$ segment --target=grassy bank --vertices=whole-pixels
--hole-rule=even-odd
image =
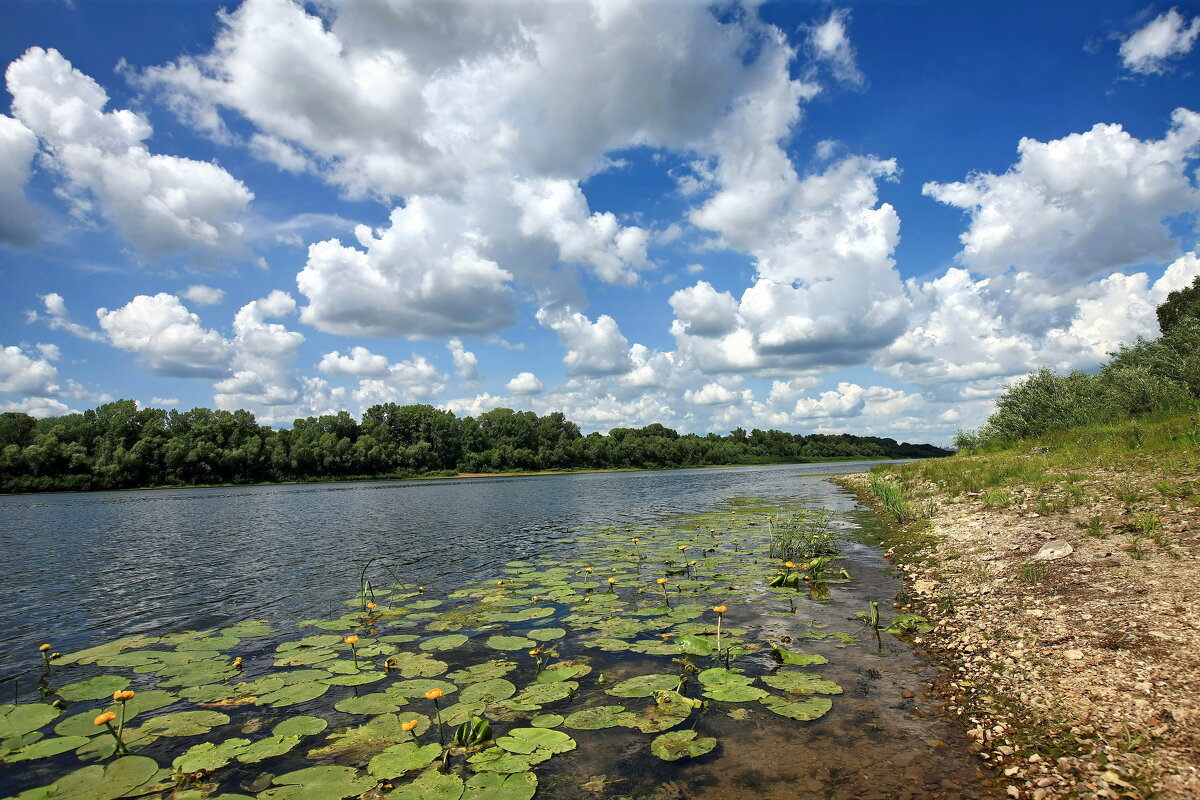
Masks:
[[[934,620],[936,629],[917,643],[943,662],[946,678],[938,688],[948,713],[962,720],[978,754],[1008,780],[1013,797],[1200,797],[1200,627],[1193,618],[1200,585],[1200,414],[1183,414],[1053,431],[982,452],[934,461],[876,467],[869,475],[835,479],[853,489],[888,522],[886,548],[907,582],[899,606]]]

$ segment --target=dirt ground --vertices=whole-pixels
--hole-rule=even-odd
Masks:
[[[891,556],[904,575],[907,595],[897,609],[925,615],[936,628],[914,641],[945,665],[945,678],[928,689],[942,698],[946,714],[960,719],[980,758],[1007,780],[1007,793],[1014,798],[1200,798],[1200,512],[1192,499],[1171,499],[1153,491],[1153,475],[1090,475],[1090,500],[1063,513],[1036,513],[1055,503],[1054,490],[1014,490],[1008,507],[985,508],[979,493],[951,499],[935,493],[928,529],[919,524],[898,532]],[[1137,506],[1104,493],[1117,483],[1141,491]],[[866,475],[839,480],[873,504]],[[928,541],[928,547],[914,553],[904,543]]]

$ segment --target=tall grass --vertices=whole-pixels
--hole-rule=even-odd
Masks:
[[[912,510],[905,495],[904,487],[897,481],[889,480],[876,474],[870,474],[870,489],[881,501],[886,512],[892,516],[896,522],[902,523],[916,519],[917,515]]]

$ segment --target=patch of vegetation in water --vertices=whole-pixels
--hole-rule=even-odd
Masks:
[[[652,758],[695,763],[718,756],[722,744],[706,721],[713,716],[754,730],[766,718],[787,725],[808,725],[830,711],[843,687],[816,672],[828,659],[765,637],[756,624],[767,606],[786,596],[793,611],[854,580],[839,564],[829,512],[760,498],[735,498],[711,513],[672,518],[650,527],[581,531],[572,550],[497,566],[496,576],[476,579],[445,594],[388,579],[376,586],[365,567],[347,614],[280,627],[255,619],[217,630],[131,636],[65,655],[44,651],[38,701],[0,706],[0,759],[24,770],[4,785],[20,800],[114,800],[124,797],[326,800],[354,797],[520,800],[536,794],[540,772],[555,761],[606,750],[605,731],[620,730]],[[854,643],[850,634],[810,630],[806,639]]]

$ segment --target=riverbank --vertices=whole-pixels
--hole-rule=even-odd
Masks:
[[[1067,433],[1011,451],[882,469],[874,474],[900,490],[904,499],[887,509],[864,474],[833,479],[854,491],[890,522],[888,553],[906,582],[898,610],[925,615],[935,628],[915,642],[944,664],[944,679],[929,688],[964,725],[979,757],[1007,780],[1007,792],[1013,798],[1200,798],[1200,624],[1195,609],[1200,590],[1200,477],[1195,418],[1182,418],[1158,424]]]

